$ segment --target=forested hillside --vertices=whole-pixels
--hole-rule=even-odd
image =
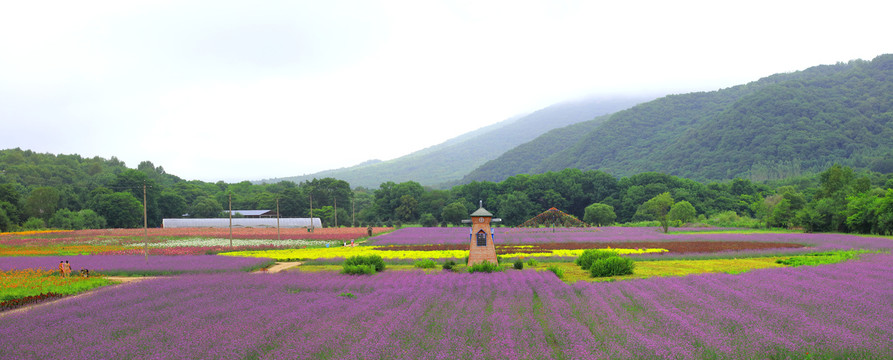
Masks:
[[[609,116],[605,115],[591,120],[551,130],[533,140],[518,146],[506,152],[497,158],[489,161],[480,167],[474,170],[463,178],[462,183],[466,183],[473,180],[482,181],[500,181],[515,174],[534,173],[534,168],[544,161],[550,156],[566,148],[570,144],[576,143],[606,120]]]
[[[567,168],[598,169],[617,175],[629,175],[649,171],[657,171],[700,180],[742,177],[760,181],[818,172],[834,163],[883,172],[889,171],[889,159],[893,154],[893,55],[884,55],[871,60],[818,66],[798,72],[774,75],[751,83],[717,91],[667,96],[614,114],[576,142],[557,143],[537,140],[532,143],[541,151],[524,151],[537,154],[524,161],[511,151],[477,169],[462,181],[499,180],[518,173],[539,173]],[[542,144],[565,145],[560,150]]]
[[[757,183],[742,179],[705,183],[660,173],[644,173],[618,178],[606,172],[571,169],[534,175],[516,175],[499,182],[477,181],[443,190],[426,188],[417,182],[383,182],[374,190],[355,188],[345,181],[331,178],[315,179],[298,184],[286,181],[268,184],[185,181],[146,160],[132,170],[116,159],[86,158],[76,155],[40,154],[25,149],[0,150],[0,232],[34,229],[132,228],[142,226],[144,197],[150,227],[160,226],[162,218],[191,217],[223,217],[230,201],[234,210],[277,209],[283,217],[308,217],[312,203],[313,215],[322,219],[323,225],[395,225],[401,223],[420,223],[426,226],[458,224],[477,208],[479,200],[492,212],[504,220],[503,225],[515,226],[552,206],[587,221],[604,224],[655,219],[643,207],[655,198],[679,208],[668,218],[684,222],[717,219],[722,226],[753,226],[800,227],[814,231],[848,231],[889,234],[893,231],[893,173],[855,172],[851,168],[834,165],[819,174],[765,183]],[[598,217],[591,214],[590,208],[600,208]]]
[[[458,181],[469,172],[484,163],[519,145],[534,139],[550,130],[593,119],[598,116],[624,109],[651,98],[639,97],[635,98],[601,98],[557,104],[518,118],[507,120],[497,124],[473,131],[438,145],[389,161],[365,163],[360,165],[302,176],[264,180],[260,182],[270,183],[282,180],[301,182],[315,178],[331,177],[345,180],[353,185],[373,188],[386,181],[402,182],[407,181],[415,181],[427,186],[447,186]],[[375,141],[399,141],[399,139],[381,139]],[[362,146],[374,146],[374,142]]]

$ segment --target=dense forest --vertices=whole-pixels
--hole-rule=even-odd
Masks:
[[[606,119],[593,120],[594,129],[569,141],[556,137],[558,129],[488,162],[465,177],[464,182],[477,180],[500,181],[518,173],[532,174],[569,168],[596,169],[624,177],[651,170],[698,180],[728,180],[738,177],[758,181],[778,179],[819,172],[836,163],[854,168],[883,172],[893,172],[893,53],[868,61],[858,60],[832,65],[817,66],[801,71],[774,75],[743,85],[715,91],[666,96],[613,114]]]
[[[738,178],[729,181],[704,183],[661,173],[650,172],[619,178],[602,171],[572,169],[533,175],[516,175],[499,182],[477,181],[443,190],[427,188],[416,182],[383,182],[377,189],[353,188],[345,181],[332,178],[314,179],[298,183],[285,181],[269,184],[186,181],[145,160],[133,170],[117,159],[85,158],[78,155],[43,154],[21,149],[0,150],[0,231],[47,228],[74,229],[112,227],[132,228],[142,226],[143,200],[145,196],[149,227],[158,227],[163,218],[192,217],[221,217],[231,201],[233,210],[277,209],[283,217],[308,217],[312,203],[314,217],[321,217],[325,226],[340,225],[396,225],[402,223],[421,223],[428,226],[457,224],[477,208],[478,201],[512,227],[552,207],[593,223],[603,224],[648,221],[708,222],[712,219],[752,219],[744,226],[796,227],[812,231],[840,231],[893,234],[893,173],[861,172],[836,164],[817,174],[760,183]]]

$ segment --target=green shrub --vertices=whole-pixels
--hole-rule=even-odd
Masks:
[[[21,227],[27,230],[41,230],[46,228],[46,224],[45,223],[42,219],[34,217],[31,217],[27,219],[27,221]]]
[[[583,270],[589,270],[593,262],[603,259],[614,257],[619,257],[619,254],[613,251],[608,250],[592,249],[587,249],[575,260],[575,264],[579,265]]]
[[[799,266],[812,266],[842,262],[859,256],[857,255],[865,251],[852,251],[837,251],[814,253],[805,254],[784,259],[776,260],[776,263],[788,266],[796,267]]]
[[[343,264],[344,269],[342,273],[353,274],[371,274],[385,270],[385,265],[381,256],[375,255],[370,255],[368,256],[356,256],[346,259]],[[368,271],[371,267],[371,272]]]
[[[343,297],[349,298],[351,299],[356,298],[356,295],[353,294],[349,292],[343,292],[338,295],[338,296]]]
[[[631,275],[635,266],[634,262],[630,259],[616,256],[600,259],[592,262],[590,269],[591,275],[594,277],[603,277],[623,275]]]
[[[423,260],[415,261],[414,266],[418,268],[423,268],[427,269],[436,268],[437,266],[436,262],[434,260],[430,259],[425,259]]]
[[[342,273],[353,275],[370,275],[376,273],[375,266],[373,265],[359,264],[361,265],[354,265],[344,264],[343,267]]]
[[[521,270],[523,269],[524,265],[523,261],[519,260],[516,260],[513,265],[514,267],[514,269]]]
[[[448,270],[452,271],[453,268],[456,264],[456,262],[452,260],[448,260],[450,261],[446,261],[442,266],[443,271],[444,270]]]
[[[421,215],[419,222],[424,227],[433,227],[437,226],[437,219],[433,216],[435,215],[428,213],[426,213]]]
[[[538,265],[538,261],[535,259],[532,258],[528,260],[527,263],[528,266],[536,266]]]
[[[555,265],[550,265],[547,269],[555,274],[559,279],[563,279],[564,273],[563,269]]]
[[[489,262],[485,260],[483,262],[475,264],[468,268],[468,273],[483,272],[490,273],[495,272],[502,271],[502,268],[497,265],[499,264],[494,264]]]

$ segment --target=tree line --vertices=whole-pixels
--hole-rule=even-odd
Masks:
[[[730,181],[705,183],[661,173],[648,172],[620,178],[602,171],[570,169],[533,175],[514,175],[500,182],[476,181],[443,190],[427,188],[414,181],[382,183],[377,189],[353,188],[345,181],[332,178],[315,179],[298,183],[286,181],[268,184],[186,181],[145,160],[132,170],[116,159],[84,158],[77,155],[53,155],[13,149],[0,151],[0,231],[10,231],[51,227],[64,229],[141,227],[143,223],[143,201],[145,197],[148,227],[159,227],[163,218],[196,217],[223,217],[231,202],[233,210],[278,209],[282,217],[310,217],[311,203],[313,216],[321,218],[325,226],[384,226],[413,223],[431,226],[458,224],[477,208],[480,201],[507,226],[514,226],[552,207],[596,225],[658,220],[662,225],[733,217],[750,219],[749,226],[800,228],[810,231],[829,231],[889,234],[893,232],[893,175],[867,171],[858,173],[845,166],[833,165],[821,173],[769,182],[758,182],[737,178]]]

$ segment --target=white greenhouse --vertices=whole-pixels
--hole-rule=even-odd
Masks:
[[[228,228],[230,225],[230,218],[177,218],[175,219],[163,219],[162,228]],[[277,228],[277,218],[232,218],[232,226],[235,228]],[[284,228],[304,228],[311,227],[312,220],[312,227],[322,227],[321,218],[279,218],[279,227]]]

